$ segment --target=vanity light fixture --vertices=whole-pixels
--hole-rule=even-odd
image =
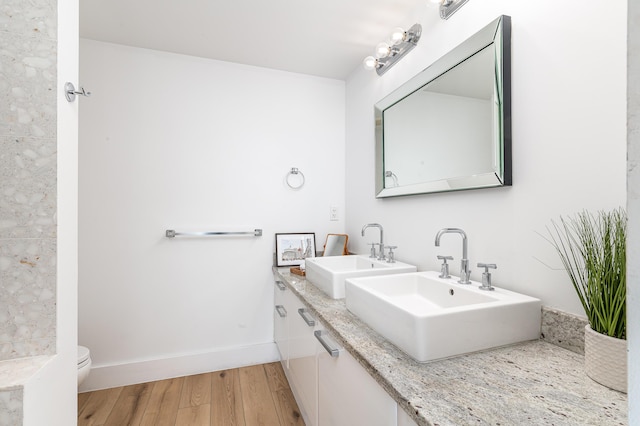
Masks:
[[[395,28],[390,37],[389,41],[379,43],[375,49],[375,56],[369,56],[364,59],[363,64],[364,68],[368,70],[375,69],[378,75],[382,75],[398,61],[412,49],[416,46],[420,38],[422,28],[420,24],[415,24],[407,30],[400,28]]]
[[[448,19],[452,15],[465,4],[469,0],[431,0],[435,3],[439,3],[439,11],[441,19]]]

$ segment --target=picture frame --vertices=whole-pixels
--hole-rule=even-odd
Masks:
[[[278,267],[289,266],[299,266],[308,257],[316,257],[315,233],[276,233],[276,264]]]

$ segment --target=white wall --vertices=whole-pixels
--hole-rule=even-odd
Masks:
[[[79,341],[90,348],[95,368],[131,363],[210,354],[199,368],[214,368],[240,348],[257,348],[252,362],[261,362],[273,355],[263,345],[271,347],[273,282],[271,272],[275,232],[315,232],[319,251],[327,233],[344,231],[345,82],[81,39],[80,71],[83,84],[93,93],[80,110],[80,214]],[[248,230],[263,228],[263,237],[164,238],[165,229],[201,231]],[[285,176],[293,166],[305,173],[306,185],[296,192],[285,185]],[[329,205],[338,205],[341,221],[329,222]],[[172,374],[164,363],[159,374]],[[91,388],[103,385],[89,382]]]
[[[628,390],[629,412],[628,424],[633,425],[640,424],[640,365],[637,361],[640,354],[640,264],[636,261],[640,256],[640,110],[640,5],[637,1],[629,0],[628,5],[628,93],[628,181],[628,203],[629,223],[627,247],[627,258],[633,260],[627,263],[627,335],[629,348],[628,365]]]
[[[457,273],[461,250],[460,237],[453,235],[443,237],[440,249],[434,246],[435,233],[442,227],[462,227],[469,235],[469,256],[473,266],[472,279],[480,280],[482,271],[475,267],[477,262],[497,263],[498,268],[493,275],[494,284],[540,297],[545,305],[579,314],[583,312],[573,289],[551,247],[540,235],[553,219],[585,209],[608,209],[625,205],[625,143],[626,7],[612,7],[606,2],[557,1],[517,2],[502,0],[470,1],[447,21],[440,20],[435,10],[421,5],[414,15],[398,25],[408,27],[417,21],[424,27],[420,44],[382,77],[361,69],[355,70],[347,81],[347,185],[346,192],[347,230],[353,250],[366,253],[367,242],[376,236],[359,237],[361,227],[370,221],[384,225],[386,242],[398,246],[397,259],[417,264],[420,270],[438,269],[437,254],[452,255],[456,258],[452,270]],[[374,195],[374,128],[372,105],[501,14],[512,16],[513,187],[375,200]],[[372,49],[379,40],[371,40]],[[541,260],[558,270],[548,268]]]

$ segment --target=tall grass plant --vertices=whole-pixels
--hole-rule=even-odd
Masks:
[[[615,338],[626,339],[626,248],[627,216],[625,210],[621,208],[609,212],[601,211],[595,214],[584,211],[577,214],[573,217],[561,218],[559,222],[552,221],[552,226],[547,228],[550,236],[550,241],[558,253],[583,306],[591,328],[595,331]]]

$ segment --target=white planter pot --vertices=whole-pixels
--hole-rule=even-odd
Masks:
[[[588,376],[595,381],[605,386],[618,391],[627,393],[627,341],[615,338],[593,331],[588,324],[585,328],[585,371]]]

